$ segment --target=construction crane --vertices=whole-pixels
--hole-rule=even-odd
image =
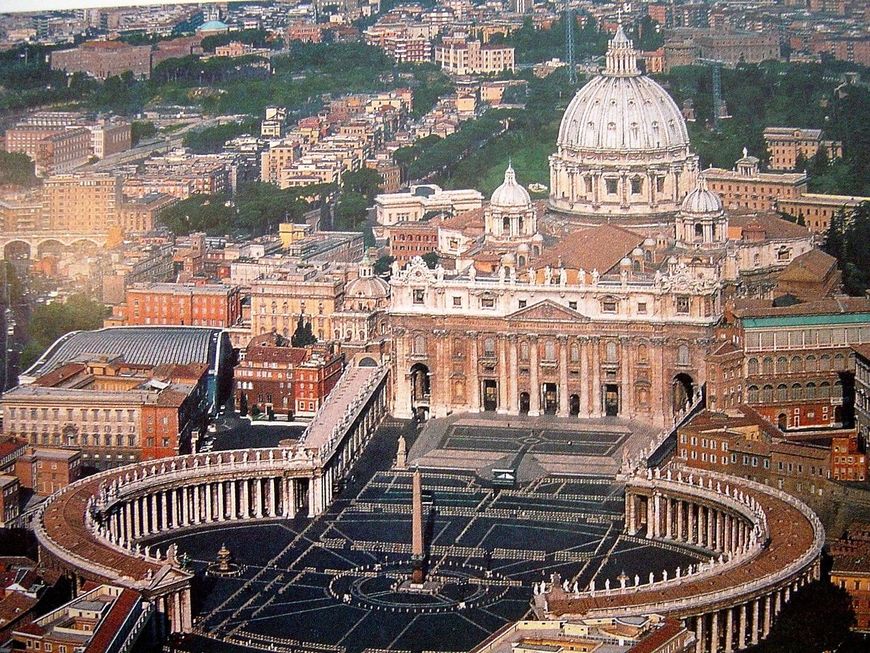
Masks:
[[[575,10],[572,8],[567,8],[564,16],[565,24],[566,62],[568,68],[569,82],[572,87],[577,85],[577,81],[575,59],[574,30],[575,18]]]
[[[713,128],[716,132],[720,131],[721,120],[730,116],[723,115],[723,110],[724,104],[722,100],[721,83],[721,70],[724,62],[716,59],[709,59],[699,58],[698,62],[707,65],[711,67],[712,75],[713,115]]]

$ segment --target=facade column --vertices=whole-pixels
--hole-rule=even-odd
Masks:
[[[219,522],[225,521],[226,517],[225,507],[226,495],[226,485],[224,481],[222,481],[217,484],[217,518]]]
[[[234,520],[238,519],[239,514],[238,510],[237,489],[237,481],[232,479],[229,483],[230,487],[230,508],[229,512],[230,518]]]
[[[516,415],[519,413],[518,398],[519,393],[517,380],[518,378],[518,363],[517,340],[515,334],[508,334],[508,339],[510,366],[508,372],[508,396],[509,414]]]
[[[308,517],[314,517],[317,515],[316,508],[317,500],[317,496],[319,492],[318,482],[318,478],[314,477],[310,477],[308,485]]]
[[[695,649],[696,653],[706,653],[706,648],[704,645],[705,634],[704,629],[704,620],[705,616],[702,614],[698,614],[695,619],[695,630],[696,640]]]
[[[781,608],[781,603],[782,591],[778,589],[775,593],[774,598],[774,614],[779,615]]]
[[[581,371],[580,388],[580,409],[582,415],[590,416],[592,412],[589,395],[589,384],[590,380],[589,369],[589,357],[588,353],[589,343],[589,338],[585,336],[580,338],[580,351],[581,355],[580,366]]]
[[[290,519],[295,519],[297,512],[297,480],[292,478],[287,480],[289,486],[288,489],[288,515]]]
[[[160,526],[158,518],[158,500],[159,496],[156,492],[155,494],[149,495],[149,500],[151,504],[151,532],[155,533],[160,531]]]
[[[747,616],[746,612],[747,605],[744,603],[740,605],[738,638],[737,641],[737,649],[741,650],[746,647],[747,635],[746,629],[747,627]]]
[[[570,394],[568,391],[568,359],[567,350],[568,348],[566,335],[558,335],[557,339],[559,346],[559,387],[557,397],[559,404],[558,415],[561,417],[569,417],[569,398]]]
[[[252,479],[252,487],[251,489],[254,493],[253,500],[254,516],[257,518],[263,518],[263,494],[262,479],[258,478]]]
[[[665,538],[669,539],[673,539],[673,499],[668,497],[666,500],[666,506],[665,517],[666,521],[665,528]]]
[[[173,528],[178,528],[180,525],[180,510],[178,490],[173,488],[170,492],[170,501],[172,525]]]
[[[653,537],[659,537],[661,533],[661,493],[656,492],[653,499],[654,505],[653,515],[654,517],[654,524],[652,529]]]
[[[769,634],[772,623],[772,617],[771,613],[772,605],[771,595],[767,594],[765,597],[764,618],[762,633],[762,638],[766,638]]]
[[[268,481],[270,493],[269,512],[269,517],[273,518],[278,516],[277,503],[277,497],[276,478],[272,477]]]
[[[601,417],[603,413],[602,408],[602,391],[600,379],[600,338],[597,336],[593,336],[591,341],[592,351],[592,378],[591,401],[593,408],[592,413],[592,417]]]
[[[696,544],[695,517],[695,513],[696,505],[690,502],[687,502],[686,506],[688,514],[687,535],[687,541],[691,544]]]
[[[530,352],[530,405],[529,416],[539,416],[540,412],[540,403],[541,387],[539,379],[539,357],[538,340],[536,334],[530,334],[529,346]]]
[[[629,378],[631,362],[629,343],[629,337],[619,337],[620,348],[619,369],[620,384],[619,413],[621,417],[629,418],[633,418],[633,404]]]
[[[734,607],[730,607],[726,610],[725,639],[725,648],[724,653],[733,653],[734,650],[733,645],[733,633],[734,621],[733,617]]]
[[[677,539],[680,541],[684,541],[685,537],[684,536],[685,532],[684,527],[684,501],[681,499],[677,499]]]
[[[249,495],[249,479],[241,479],[241,518],[246,519],[250,516]]]
[[[719,651],[719,612],[715,611],[711,616],[710,648],[711,651]]]
[[[760,601],[756,597],[753,601],[752,627],[751,634],[751,643],[753,646],[758,644],[759,638],[759,615]]]
[[[132,531],[132,535],[134,539],[139,538],[141,534],[140,509],[140,505],[138,499],[132,498],[129,503],[132,505],[132,522],[133,526]]]
[[[160,493],[161,498],[160,517],[160,530],[168,530],[169,526],[168,521],[168,499],[169,493],[165,490]]]
[[[508,368],[507,364],[508,354],[507,349],[509,345],[505,334],[499,334],[497,341],[498,353],[498,398],[497,413],[502,414],[506,414],[510,412],[509,398],[509,379],[512,373]]]
[[[468,381],[470,385],[470,394],[469,407],[471,412],[481,412],[480,389],[481,380],[479,376],[478,365],[478,332],[469,332],[469,337],[471,340],[469,365],[468,370],[469,374]]]

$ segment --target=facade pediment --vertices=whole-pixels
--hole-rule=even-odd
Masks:
[[[587,322],[591,319],[576,311],[556,303],[550,300],[545,300],[533,305],[522,308],[507,316],[508,321],[533,321],[556,322]]]

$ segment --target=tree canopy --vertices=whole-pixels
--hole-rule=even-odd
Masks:
[[[198,154],[221,152],[226,141],[245,134],[256,134],[258,130],[258,123],[256,119],[250,117],[249,119],[217,125],[200,130],[193,130],[186,132],[183,138],[183,145]]]
[[[838,259],[843,275],[844,290],[850,295],[863,296],[870,287],[870,258],[867,254],[867,244],[870,240],[870,202],[863,202],[848,215],[841,209],[832,218],[825,240],[824,250]]]
[[[0,152],[0,185],[4,185],[9,184],[30,187],[36,184],[37,180],[34,172],[35,168],[34,163],[26,154],[20,153]]]
[[[104,305],[84,295],[72,295],[64,303],[58,302],[37,306],[32,313],[29,325],[29,339],[21,355],[22,368],[29,367],[57,338],[71,331],[96,329],[102,327],[104,318],[109,314]]]

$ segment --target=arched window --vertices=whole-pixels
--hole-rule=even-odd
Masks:
[[[608,341],[606,344],[605,353],[605,361],[609,363],[614,363],[618,362],[618,353],[617,346],[616,342],[612,341]]]
[[[788,360],[784,357],[778,357],[776,364],[776,374],[784,374],[788,373]]]
[[[799,356],[792,356],[790,368],[792,373],[803,372],[803,359]]]
[[[763,387],[762,392],[762,401],[765,403],[771,403],[773,400],[773,386],[768,384]]]
[[[570,346],[570,359],[572,363],[576,363],[580,361],[580,349],[577,343],[572,343]]]
[[[753,385],[748,388],[748,399],[749,403],[757,403],[759,399],[759,391],[758,387]]]
[[[551,340],[546,340],[544,348],[544,360],[549,361],[555,361],[555,343]]]
[[[506,217],[503,218],[502,225],[502,230],[503,234],[510,234],[510,218],[506,216]]]
[[[841,381],[837,380],[834,384],[831,392],[831,396],[835,398],[841,398],[843,395],[843,387]]]
[[[774,371],[773,360],[771,357],[765,357],[763,360],[763,374],[768,375],[773,374]]]
[[[805,370],[808,372],[815,372],[817,369],[817,358],[813,355],[808,355],[805,360]]]
[[[759,371],[759,364],[758,359],[753,357],[749,359],[748,364],[748,374],[751,376],[757,375]]]
[[[695,223],[694,228],[694,236],[696,241],[703,239],[703,225],[700,223]]]
[[[814,383],[811,382],[806,384],[805,395],[806,399],[816,399],[816,387]]]
[[[830,386],[829,382],[825,381],[819,384],[818,391],[818,399],[826,399],[830,397]]]
[[[825,354],[820,357],[819,362],[819,371],[831,371],[831,360],[829,355]]]
[[[842,371],[846,368],[845,361],[845,356],[841,353],[839,353],[834,356],[833,363],[833,369],[836,371]]]
[[[796,383],[792,385],[791,392],[791,400],[799,400],[803,399],[803,389],[801,385]]]
[[[777,386],[776,398],[778,402],[787,401],[788,397],[787,388],[785,384],[781,384]]]
[[[690,354],[688,345],[684,344],[680,344],[677,351],[677,364],[681,366],[685,366],[690,364]]]

